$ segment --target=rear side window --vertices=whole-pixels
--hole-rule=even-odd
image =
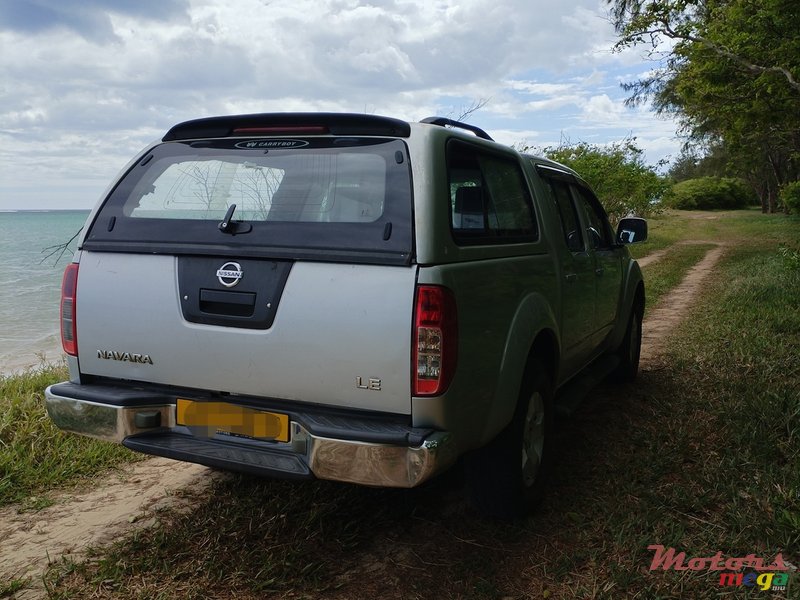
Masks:
[[[330,137],[300,139],[270,138],[247,139],[233,138],[163,143],[155,147],[124,175],[101,207],[83,242],[88,250],[176,254],[227,255],[391,264],[409,264],[413,253],[411,180],[406,143],[395,138]],[[220,225],[230,211],[237,226],[228,229]]]
[[[447,145],[447,161],[450,198],[451,224],[454,239],[459,244],[509,243],[535,241],[538,237],[538,230],[532,207],[530,193],[520,166],[514,158],[489,152],[473,145],[452,139]]]

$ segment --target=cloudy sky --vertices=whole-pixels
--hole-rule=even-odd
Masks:
[[[651,163],[679,153],[674,124],[652,115],[646,108],[626,108],[620,82],[633,80],[652,67],[637,52],[611,53],[615,37],[603,0],[235,0],[0,0],[0,208],[91,208],[110,181],[134,154],[177,122],[198,117],[237,113],[310,110],[366,112],[416,120],[433,115],[456,116],[481,99],[488,103],[468,119],[503,142],[545,147],[563,140],[605,143],[634,135]]]

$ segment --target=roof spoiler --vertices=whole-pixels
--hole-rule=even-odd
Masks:
[[[183,140],[209,138],[221,138],[235,136],[271,136],[319,134],[410,137],[410,126],[407,122],[396,119],[374,115],[350,113],[314,113],[267,113],[204,118],[183,122],[172,127],[161,140],[165,142]]]

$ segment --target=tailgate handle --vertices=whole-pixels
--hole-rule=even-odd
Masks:
[[[249,317],[253,315],[256,301],[256,293],[222,291],[207,289],[200,289],[200,310],[205,313],[245,317]]]

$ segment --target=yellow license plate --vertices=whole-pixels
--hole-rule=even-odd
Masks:
[[[177,399],[177,424],[199,429],[210,437],[219,432],[241,435],[254,438],[274,440],[284,442],[289,442],[289,420],[287,415],[267,412],[222,402],[201,402],[184,399]]]

